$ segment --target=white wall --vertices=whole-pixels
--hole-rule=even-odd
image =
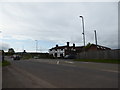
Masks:
[[[49,51],[50,56],[52,53],[53,57],[55,57],[55,53],[57,53],[57,57],[60,57],[60,54],[63,54],[64,57],[65,55],[64,51],[65,52],[64,48],[63,50],[59,49],[57,49],[57,52],[54,48],[52,51]]]

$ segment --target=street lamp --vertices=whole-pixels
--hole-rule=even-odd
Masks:
[[[82,21],[83,31],[82,35],[83,33],[83,37],[84,47],[85,49],[85,38],[84,27],[84,20],[83,16],[79,16],[81,19],[82,17]]]
[[[37,53],[37,49],[38,45],[37,44],[38,44],[38,40],[34,40],[36,41],[36,53]]]
[[[95,42],[97,46],[97,35],[96,30],[94,30],[95,34]]]

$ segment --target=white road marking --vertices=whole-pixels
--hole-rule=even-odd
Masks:
[[[67,63],[71,63],[71,64],[75,62],[65,61]]]
[[[118,71],[110,70],[102,70],[100,71],[105,71],[109,72],[120,73]]]
[[[58,64],[61,62],[57,61],[57,65]]]

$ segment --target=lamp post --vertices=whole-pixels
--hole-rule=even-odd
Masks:
[[[36,41],[36,54],[37,52],[38,44],[38,40],[34,40]]]
[[[97,37],[96,30],[94,30],[95,34],[95,42],[97,46]]]
[[[82,21],[83,33],[82,32],[83,36],[84,47],[85,49],[85,38],[84,27],[84,20],[83,16],[78,16],[83,19],[82,20]]]
[[[78,16],[83,19],[82,20],[83,33],[82,32],[83,36],[84,48],[83,47],[84,51],[84,58],[86,59],[85,46],[85,38],[84,25],[84,20],[83,16]]]

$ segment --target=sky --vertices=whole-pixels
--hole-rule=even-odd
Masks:
[[[16,52],[25,50],[28,52],[35,52],[36,50],[36,42],[37,44],[38,50],[36,51],[41,52],[48,52],[48,48],[49,49],[56,46],[57,43],[60,46],[66,45],[66,42],[70,42],[70,46],[74,43],[78,46],[83,46],[83,38],[82,34],[83,30],[82,27],[82,21],[80,17],[78,16],[82,15],[84,19],[85,29],[86,44],[90,42],[95,44],[94,31],[95,29],[97,32],[97,36],[98,44],[104,46],[109,47],[113,49],[117,49],[118,47],[118,3],[116,2],[1,2],[0,5],[0,48],[1,48],[7,51],[9,47],[10,48],[14,48]]]

